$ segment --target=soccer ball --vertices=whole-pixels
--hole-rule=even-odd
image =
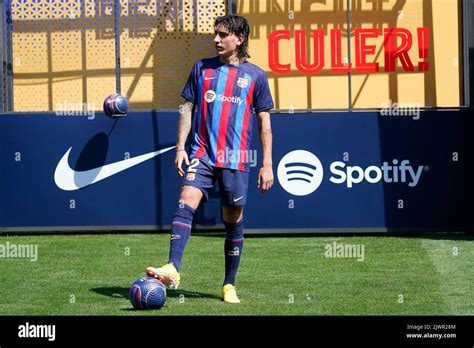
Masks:
[[[104,111],[106,115],[112,118],[123,117],[127,115],[128,106],[128,102],[126,98],[119,94],[115,93],[105,98],[103,106]]]
[[[133,283],[130,289],[129,298],[132,305],[135,309],[160,309],[164,305],[167,296],[165,287],[163,283],[159,280],[153,277],[141,277]]]

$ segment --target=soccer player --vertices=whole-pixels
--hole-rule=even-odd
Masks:
[[[274,107],[265,72],[261,69],[248,61],[248,40],[250,28],[246,19],[236,15],[227,15],[216,19],[214,24],[215,32],[214,42],[217,56],[196,62],[181,94],[186,102],[180,107],[175,162],[176,170],[182,178],[182,185],[178,206],[172,223],[169,256],[169,263],[159,268],[149,267],[144,271],[149,275],[158,278],[165,284],[177,288],[180,282],[180,268],[184,249],[190,234],[194,214],[201,201],[207,201],[209,192],[217,181],[220,190],[226,236],[224,245],[225,259],[225,277],[221,293],[222,299],[227,303],[240,303],[235,287],[235,280],[240,260],[244,240],[243,227],[243,214],[247,196],[249,173],[250,146],[252,131],[252,118],[257,115],[262,153],[262,165],[258,174],[257,187],[264,193],[272,187],[274,179],[272,167],[272,136],[269,110]],[[191,129],[193,106],[197,106],[197,123],[189,157],[185,149],[185,143]],[[186,171],[182,169],[183,161],[187,166]]]

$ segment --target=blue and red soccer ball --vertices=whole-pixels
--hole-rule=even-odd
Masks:
[[[126,98],[118,93],[115,93],[105,98],[103,106],[104,112],[106,115],[112,118],[116,118],[123,117],[127,115],[128,107],[128,102]]]
[[[153,277],[141,277],[133,283],[130,289],[129,299],[134,309],[159,309],[163,306],[166,301],[167,295],[165,285],[159,280]]]

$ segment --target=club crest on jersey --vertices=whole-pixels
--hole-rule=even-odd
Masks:
[[[248,79],[247,79],[243,77],[239,77],[237,81],[237,83],[238,87],[242,88],[246,88],[248,85],[249,84]]]
[[[196,174],[194,173],[188,173],[186,179],[188,181],[194,181],[196,176]]]

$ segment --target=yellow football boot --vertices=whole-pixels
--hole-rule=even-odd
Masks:
[[[154,277],[160,280],[163,284],[167,285],[171,288],[177,289],[180,283],[180,275],[172,263],[169,263],[159,268],[149,267],[146,268],[145,273],[149,276]]]
[[[240,301],[236,293],[236,287],[231,284],[226,284],[222,289],[221,293],[221,297],[223,301],[227,303],[234,304],[240,303]]]

